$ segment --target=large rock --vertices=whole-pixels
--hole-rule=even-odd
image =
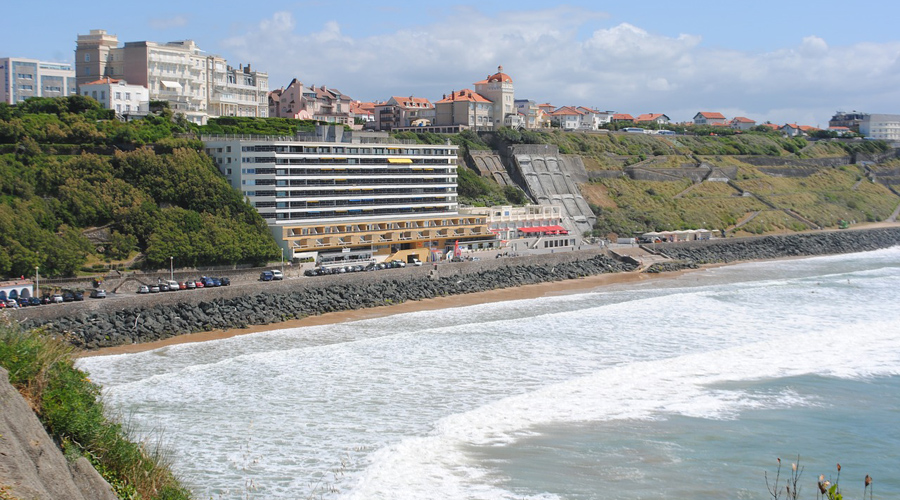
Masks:
[[[115,493],[84,457],[70,464],[45,430],[25,400],[9,382],[7,371],[0,367],[0,458],[0,485],[8,486],[12,495],[17,498],[32,500],[56,500],[60,499],[83,500],[117,500]]]

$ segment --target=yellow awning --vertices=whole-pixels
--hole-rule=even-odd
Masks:
[[[391,158],[387,161],[391,164],[411,164],[413,160],[406,158]]]

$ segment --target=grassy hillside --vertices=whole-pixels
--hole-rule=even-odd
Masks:
[[[126,123],[115,120],[95,101],[79,96],[66,98],[31,99],[16,107],[0,105],[0,275],[32,275],[38,265],[42,275],[72,276],[89,261],[116,261],[142,254],[149,268],[167,267],[171,256],[181,266],[264,262],[278,257],[278,250],[263,220],[225,180],[195,138],[198,129],[165,110],[161,115]],[[84,229],[104,227],[105,241],[98,245],[85,238]]]

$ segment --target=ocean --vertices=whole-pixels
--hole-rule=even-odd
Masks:
[[[106,402],[148,439],[162,438],[181,477],[201,499],[262,499],[766,499],[780,457],[783,464],[781,483],[799,457],[802,473],[800,498],[816,498],[816,477],[837,478],[836,463],[842,464],[840,483],[846,498],[862,498],[864,475],[874,477],[874,498],[893,498],[900,485],[900,253],[900,247],[866,253],[732,265],[687,273],[678,277],[603,287],[590,292],[396,315],[331,325],[279,330],[202,343],[177,345],[137,354],[83,358],[79,362],[103,388]]]

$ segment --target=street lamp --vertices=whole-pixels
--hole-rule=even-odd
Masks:
[[[170,256],[170,280],[174,281],[174,266],[173,261],[174,257],[172,256]]]
[[[39,266],[35,266],[35,282],[33,296],[35,297],[39,297]]]
[[[282,246],[281,251],[281,269],[282,277],[284,274],[284,249]]]

